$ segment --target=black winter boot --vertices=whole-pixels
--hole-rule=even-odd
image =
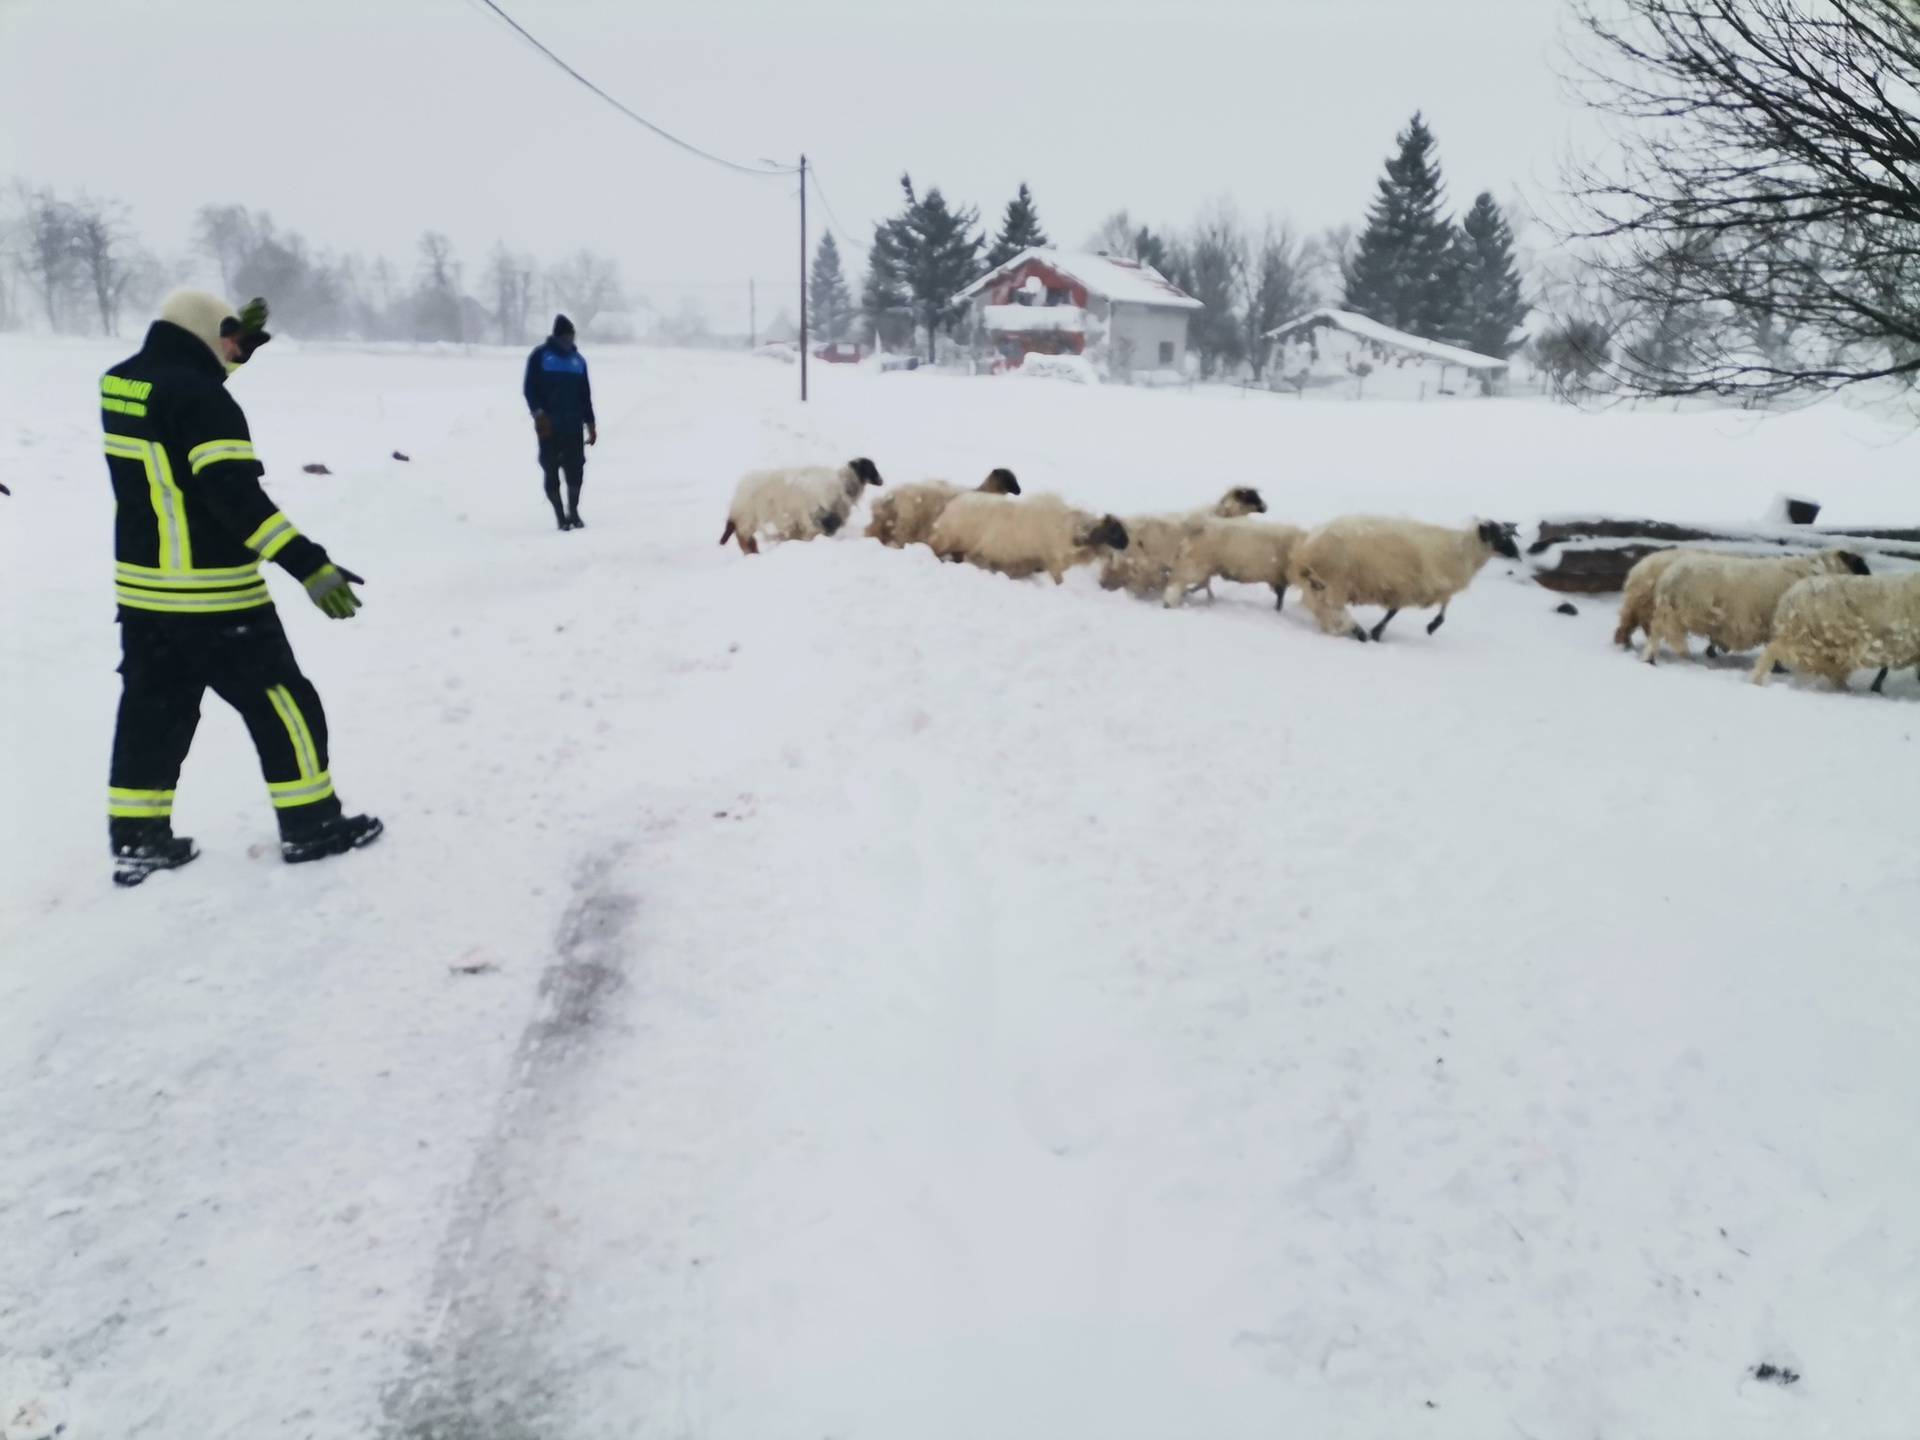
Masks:
[[[174,837],[170,831],[132,841],[112,844],[114,865],[113,880],[116,885],[126,888],[138,886],[157,871],[180,868],[197,858],[199,853],[191,837]]]
[[[383,834],[383,823],[375,817],[337,815],[282,837],[282,859],[289,864],[308,863],[371,845]]]

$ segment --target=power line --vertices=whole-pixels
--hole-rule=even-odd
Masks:
[[[810,176],[815,191],[821,202],[833,229],[839,232],[841,238],[857,251],[861,243],[852,236],[840,221],[820,182],[818,164],[810,164]]]
[[[694,155],[737,172],[762,178],[797,173],[797,167],[744,165],[714,154],[688,142],[634,111],[592,82],[533,35],[493,0],[478,0],[557,67],[623,115],[676,146]]]

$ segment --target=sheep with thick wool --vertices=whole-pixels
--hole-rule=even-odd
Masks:
[[[1655,590],[1660,579],[1673,564],[1683,557],[1711,554],[1703,550],[1674,547],[1654,551],[1642,557],[1630,569],[1624,582],[1621,608],[1613,643],[1631,650],[1635,631],[1648,629],[1653,612]]]
[[[1877,665],[1882,667],[1871,688],[1878,693],[1890,668],[1920,667],[1920,571],[1878,576],[1827,574],[1808,577],[1792,585],[1781,598],[1773,616],[1771,635],[1751,675],[1755,684],[1766,685],[1778,665],[1819,675],[1844,690],[1853,671]]]
[[[1664,645],[1683,657],[1689,653],[1689,637],[1695,633],[1707,637],[1710,651],[1745,651],[1767,644],[1772,632],[1774,614],[1782,598],[1796,582],[1817,574],[1869,573],[1861,557],[1845,550],[1827,550],[1808,555],[1765,558],[1699,554],[1681,557],[1668,566],[1657,582],[1642,657],[1651,665]]]
[[[1139,599],[1163,594],[1182,545],[1188,534],[1208,520],[1220,520],[1265,513],[1267,506],[1256,488],[1233,487],[1210,507],[1171,514],[1128,517],[1123,522],[1131,541],[1125,553],[1108,557],[1099,581],[1104,590],[1124,589]]]
[[[929,480],[899,487],[874,501],[865,535],[893,548],[902,548],[917,543],[926,543],[938,518],[952,500],[969,491],[944,480]],[[1017,496],[1021,493],[1017,477],[1007,468],[997,466],[973,492]]]
[[[813,466],[758,470],[743,475],[735,489],[720,544],[736,539],[743,554],[758,554],[758,537],[764,533],[781,540],[809,540],[823,534],[831,537],[842,528],[867,486],[881,487],[882,479],[873,461],[861,456],[839,467]]]
[[[1231,520],[1209,519],[1201,522],[1184,536],[1163,594],[1163,603],[1170,607],[1180,606],[1191,592],[1204,589],[1211,599],[1214,577],[1254,585],[1270,585],[1276,594],[1276,609],[1283,609],[1292,553],[1306,533],[1301,527],[1244,518]]]
[[[1293,548],[1290,577],[1302,590],[1306,603],[1325,633],[1379,641],[1385,627],[1402,609],[1438,607],[1439,612],[1426,628],[1431,635],[1444,623],[1451,598],[1468,585],[1494,554],[1517,560],[1519,555],[1512,524],[1477,520],[1463,530],[1389,517],[1350,516],[1338,518],[1310,532]],[[1348,609],[1354,605],[1382,605],[1388,612],[1371,631],[1361,628]]]
[[[1125,550],[1131,541],[1126,526],[1113,515],[1096,515],[1073,508],[1057,496],[1045,495],[1019,500],[994,494],[966,493],[952,499],[935,522],[927,544],[943,560],[968,563],[1019,579],[1046,572],[1057,586],[1068,570],[1102,555]]]

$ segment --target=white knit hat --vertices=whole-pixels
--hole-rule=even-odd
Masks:
[[[163,302],[159,318],[183,328],[203,341],[216,358],[224,362],[225,358],[219,343],[223,321],[230,319],[238,321],[237,313],[228,302],[210,293],[191,289],[181,289],[173,292]]]

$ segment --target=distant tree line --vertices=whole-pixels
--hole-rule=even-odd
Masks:
[[[114,335],[143,326],[166,290],[201,277],[237,302],[257,294],[269,298],[277,329],[303,338],[524,343],[542,334],[554,311],[566,311],[584,336],[593,334],[595,322],[626,307],[617,261],[587,249],[546,263],[497,243],[477,272],[469,272],[448,236],[435,230],[422,234],[410,263],[315,248],[299,233],[279,228],[269,214],[235,205],[204,205],[194,216],[187,252],[165,260],[140,239],[122,202],[17,181],[0,193],[0,331],[34,326],[56,333]]]
[[[1202,302],[1190,321],[1189,344],[1205,377],[1247,375],[1259,383],[1270,360],[1269,331],[1318,305],[1333,302],[1418,335],[1505,359],[1520,345],[1530,305],[1523,295],[1510,223],[1491,193],[1481,193],[1458,224],[1445,213],[1446,198],[1431,133],[1417,114],[1400,140],[1364,229],[1342,226],[1305,236],[1283,219],[1248,220],[1226,199],[1211,201],[1187,227],[1157,231],[1116,210],[1085,242],[1085,248],[1140,260]],[[900,209],[875,227],[857,303],[847,291],[837,243],[825,236],[815,260],[812,287],[817,332],[830,340],[854,332],[892,348],[918,347],[933,357],[940,334],[953,335],[966,313],[952,298],[979,277],[1031,248],[1050,245],[1031,189],[1023,182],[989,236],[975,206],[953,204],[938,187],[921,188],[902,175]]]

